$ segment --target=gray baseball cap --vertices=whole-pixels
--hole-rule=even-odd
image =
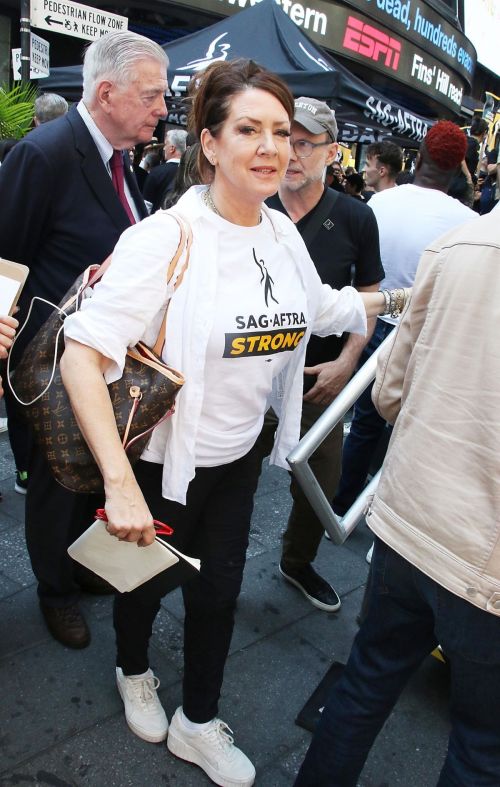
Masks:
[[[313,134],[320,134],[326,131],[330,136],[333,142],[337,142],[338,128],[335,117],[335,113],[326,103],[313,98],[303,97],[295,99],[295,107],[294,120],[301,125],[308,131]]]

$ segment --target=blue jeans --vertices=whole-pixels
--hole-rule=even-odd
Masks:
[[[367,616],[354,641],[348,663],[340,679],[332,688],[294,787],[355,787],[372,744],[411,675],[439,641],[450,663],[451,677],[450,717],[452,726],[447,753],[437,787],[498,787],[500,783],[500,617],[484,611],[446,590],[414,567],[377,538],[374,550]]]
[[[361,493],[365,485],[373,458],[386,424],[374,407],[371,396],[373,385],[371,383],[360,396],[356,402],[350,432],[345,441],[342,456],[342,471],[338,489],[333,501],[333,509],[339,516],[343,516]],[[391,333],[395,326],[378,319],[375,329],[370,341],[364,349],[359,361],[358,368],[362,366],[385,339]]]

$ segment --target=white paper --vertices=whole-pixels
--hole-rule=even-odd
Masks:
[[[14,301],[20,286],[20,282],[2,275],[0,275],[0,316],[5,316],[9,315]]]
[[[150,579],[162,571],[179,562],[177,554],[199,571],[200,561],[184,555],[174,548],[157,539],[148,547],[139,547],[136,542],[121,541],[107,532],[105,522],[97,519],[68,549],[68,554],[73,558],[106,580],[121,592],[129,591]]]

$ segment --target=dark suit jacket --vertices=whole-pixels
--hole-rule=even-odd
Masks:
[[[155,167],[150,171],[146,179],[143,191],[144,199],[152,203],[152,213],[156,211],[161,205],[163,199],[167,192],[172,189],[178,170],[179,163],[169,162]]]
[[[122,232],[128,227],[130,222],[113,186],[99,152],[77,110],[75,106],[64,117],[34,129],[12,150],[0,169],[0,256],[29,265],[30,272],[20,303],[22,320],[31,299],[35,294],[58,304],[80,272],[93,263],[100,263],[110,254]],[[23,347],[26,341],[46,319],[50,312],[50,308],[36,304],[28,329],[21,337],[20,343]],[[147,215],[146,209],[126,157],[125,176],[141,219]]]

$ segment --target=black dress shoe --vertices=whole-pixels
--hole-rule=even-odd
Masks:
[[[47,626],[54,639],[67,647],[78,649],[84,648],[88,646],[91,638],[90,631],[82,614],[76,604],[60,607],[49,606],[40,601],[40,607]]]
[[[99,576],[81,564],[78,564],[75,569],[74,576],[76,582],[84,592],[95,595],[108,595],[116,593],[116,589],[104,579]]]
[[[341,605],[340,599],[334,588],[315,571],[310,564],[292,568],[281,562],[279,566],[279,571],[283,578],[300,590],[307,599],[316,607],[324,611],[331,612],[337,611]]]

